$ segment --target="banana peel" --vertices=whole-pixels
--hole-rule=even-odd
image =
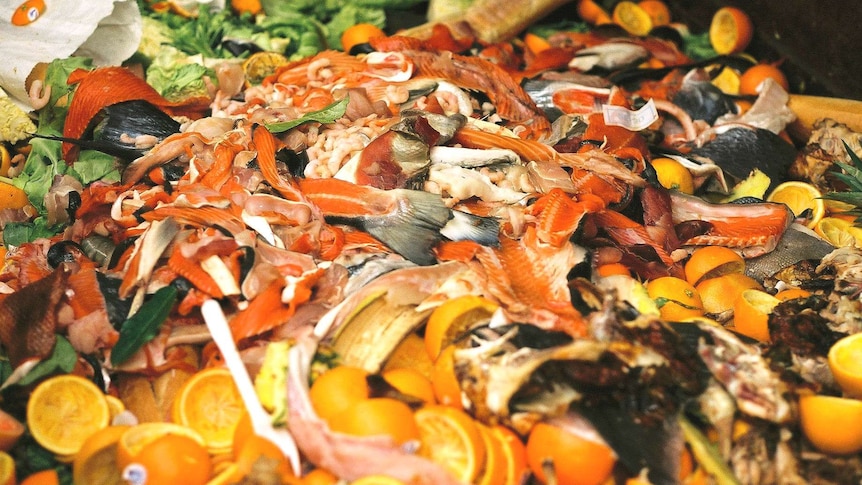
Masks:
[[[421,327],[427,319],[431,310],[417,311],[417,305],[397,303],[386,297],[386,293],[379,293],[375,297],[367,299],[361,308],[356,309],[339,328],[332,338],[332,348],[340,357],[343,364],[360,367],[371,373],[378,373],[396,348],[406,337]]]

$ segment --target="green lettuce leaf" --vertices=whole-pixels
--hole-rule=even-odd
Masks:
[[[212,79],[216,78],[207,68],[200,64],[194,63],[183,63],[175,61],[165,61],[160,55],[150,66],[146,72],[146,81],[169,101],[176,102],[194,97],[207,95],[207,87],[203,80],[203,75],[209,75]]]

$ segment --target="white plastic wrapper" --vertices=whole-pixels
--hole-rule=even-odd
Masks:
[[[30,111],[29,98],[25,90],[25,80],[36,64],[69,57],[74,55],[92,58],[96,66],[119,65],[135,53],[141,39],[142,27],[141,15],[136,2],[132,0],[47,1],[43,0],[28,0],[20,3],[16,0],[0,1],[0,60],[0,87],[23,109]]]

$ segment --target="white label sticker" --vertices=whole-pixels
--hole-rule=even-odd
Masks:
[[[604,122],[607,125],[620,126],[632,131],[639,131],[645,129],[659,119],[655,104],[651,98],[644,106],[635,111],[618,106],[604,104],[602,107]]]

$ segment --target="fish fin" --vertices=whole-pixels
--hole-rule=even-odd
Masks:
[[[389,191],[398,201],[396,210],[383,216],[369,216],[361,219],[361,228],[380,240],[398,254],[419,265],[431,265],[437,262],[432,250],[442,239],[441,229],[445,226],[452,216],[452,210],[446,207],[439,195],[418,191],[402,189]]]
[[[497,246],[499,243],[499,232],[500,226],[498,220],[492,217],[483,217],[456,210],[452,211],[453,218],[449,220],[441,230],[442,235],[454,241],[470,240],[488,246]]]

